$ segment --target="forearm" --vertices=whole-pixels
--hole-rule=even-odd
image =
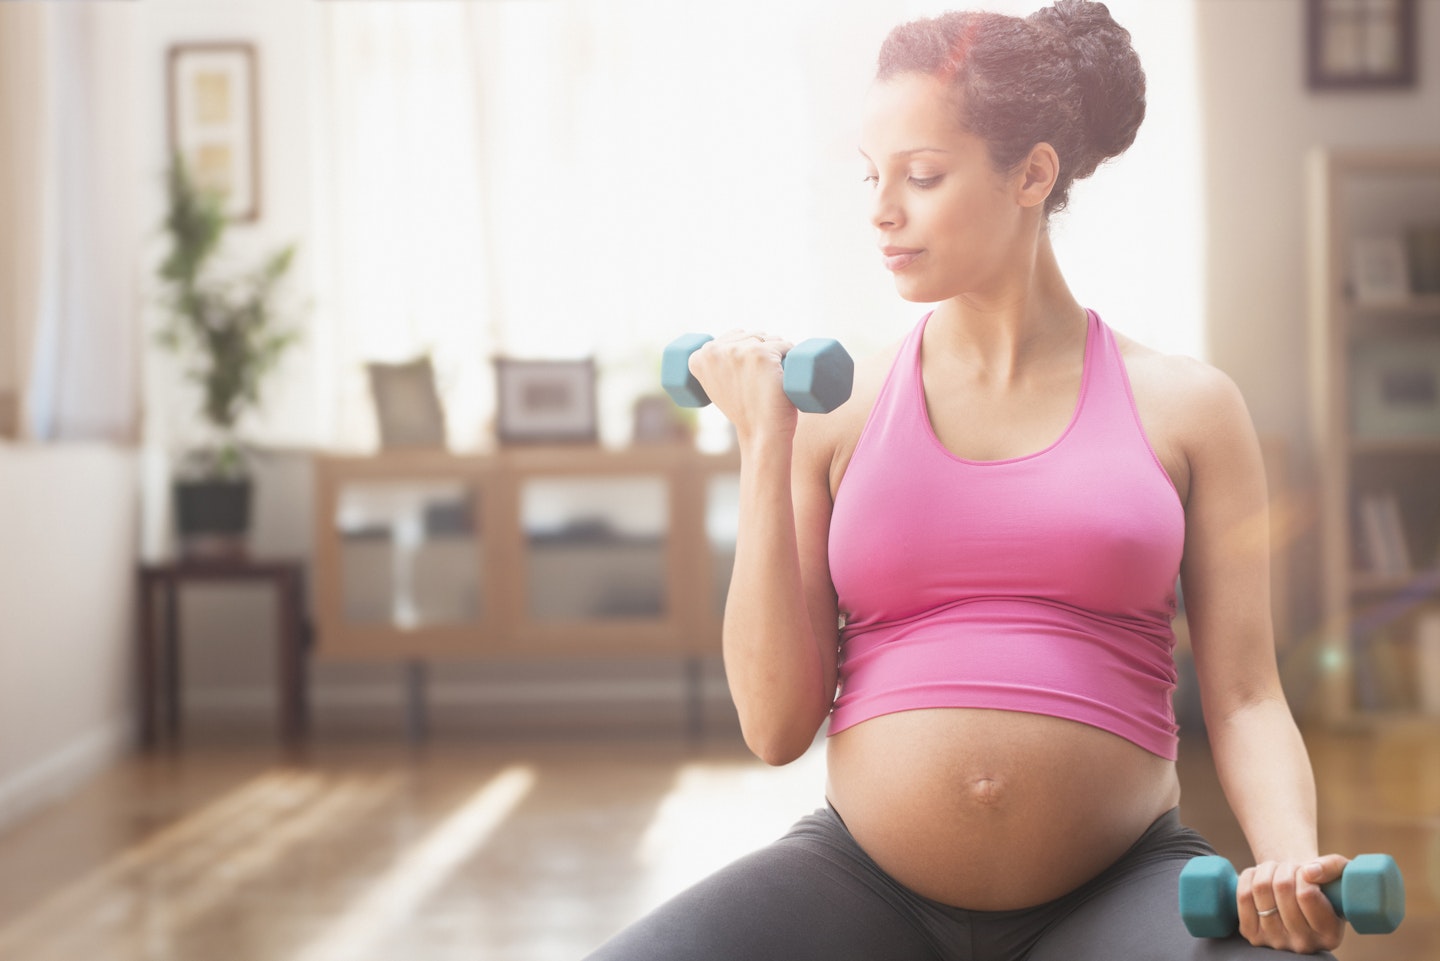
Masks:
[[[747,744],[759,756],[773,765],[795,759],[811,743],[828,710],[833,691],[825,691],[827,671],[813,631],[806,600],[791,491],[792,454],[788,439],[769,438],[743,445],[740,485],[740,525],[723,629],[723,650],[727,676]]]
[[[1260,699],[1208,724],[1215,766],[1227,799],[1246,837],[1257,865],[1266,861],[1299,862],[1313,860],[1318,854],[1315,780],[1305,746],[1283,697]]]

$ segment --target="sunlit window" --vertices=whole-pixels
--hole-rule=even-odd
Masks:
[[[361,363],[432,353],[454,448],[471,449],[488,436],[493,404],[491,357],[597,357],[601,374],[601,430],[606,440],[624,439],[634,396],[654,389],[658,351],[679,331],[763,327],[794,337],[836,335],[858,353],[901,337],[924,309],[898,299],[874,252],[856,149],[859,108],[882,36],[898,20],[946,8],[940,3],[839,4],[802,0],[695,5],[641,0],[506,0],[410,3],[325,4],[326,78],[321,110],[323,295],[317,320],[334,356],[332,443],[364,447],[375,434]],[[1166,352],[1201,353],[1203,250],[1192,0],[1112,0],[1111,11],[1132,31],[1150,78],[1149,116],[1131,152],[1077,188],[1053,228],[1057,249],[1076,294],[1122,331]],[[1025,14],[1037,4],[991,2],[987,7]]]

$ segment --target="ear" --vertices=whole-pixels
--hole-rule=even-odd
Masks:
[[[1017,200],[1022,206],[1031,207],[1042,205],[1054,188],[1059,172],[1060,161],[1057,153],[1050,144],[1042,142],[1035,145],[1020,166],[1016,182]]]

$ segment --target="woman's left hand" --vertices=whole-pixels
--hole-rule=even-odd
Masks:
[[[1335,949],[1343,939],[1345,925],[1321,890],[1322,885],[1339,878],[1349,860],[1339,855],[1329,855],[1307,862],[1266,862],[1241,872],[1237,887],[1237,901],[1241,935],[1254,945],[1306,954]]]

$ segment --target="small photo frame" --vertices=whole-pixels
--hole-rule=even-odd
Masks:
[[[1408,302],[1412,295],[1410,282],[1406,244],[1399,235],[1356,239],[1351,244],[1352,259],[1351,290],[1354,302],[1361,306],[1392,306]]]
[[[171,45],[168,57],[168,100],[170,155],[179,154],[199,188],[222,195],[226,214],[234,221],[256,221],[260,210],[256,52],[253,44],[240,42]]]
[[[1307,81],[1310,89],[1327,90],[1405,88],[1414,86],[1416,81],[1416,0],[1306,0],[1307,62]]]
[[[694,414],[681,408],[666,394],[651,394],[639,397],[634,403],[633,442],[640,445],[693,443],[695,434]]]
[[[395,364],[369,363],[366,367],[376,411],[381,450],[446,450],[446,426],[430,359],[425,357],[413,361]]]
[[[593,358],[569,361],[525,360],[497,358],[495,362],[497,391],[497,431],[500,442],[515,444],[566,443],[595,443],[598,439],[595,362]]]
[[[1399,440],[1440,436],[1440,337],[1401,341],[1368,342],[1356,348],[1351,365],[1352,428],[1359,438],[1381,440]]]

